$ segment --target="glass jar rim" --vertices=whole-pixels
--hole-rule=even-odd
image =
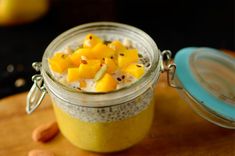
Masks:
[[[120,100],[125,101],[132,99],[127,97],[133,92],[133,88],[142,88],[151,87],[154,81],[159,77],[160,71],[160,51],[154,41],[148,34],[141,30],[135,27],[125,24],[118,23],[114,22],[94,22],[80,25],[70,29],[61,34],[54,39],[45,50],[42,61],[42,68],[41,73],[44,79],[47,89],[59,98],[64,100],[71,104],[75,103],[63,97],[58,90],[65,92],[75,99],[79,99],[79,95],[84,98],[89,97],[91,101],[98,102],[97,99],[103,99],[100,101],[104,102],[110,100],[116,100],[118,96],[116,95],[124,94],[121,98],[126,100]],[[127,86],[120,89],[109,92],[100,93],[92,92],[87,92],[83,91],[79,92],[68,87],[60,83],[54,79],[50,73],[49,66],[47,62],[47,54],[58,45],[58,43],[67,39],[71,38],[75,32],[87,29],[94,28],[97,27],[105,27],[107,28],[112,27],[132,32],[137,33],[147,41],[151,46],[153,53],[154,58],[151,63],[151,66],[141,79]],[[138,89],[140,90],[137,96],[144,92],[147,89]],[[75,95],[78,98],[74,98]],[[111,104],[115,106],[115,103]],[[121,103],[117,102],[119,104]]]

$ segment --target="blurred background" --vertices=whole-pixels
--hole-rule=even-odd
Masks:
[[[195,1],[183,0],[143,0],[141,1],[123,0],[34,0],[0,0],[0,92],[0,98],[27,90],[32,86],[31,76],[36,73],[32,68],[31,64],[35,61],[40,61],[45,49],[54,38],[66,30],[75,26],[85,23],[99,21],[114,21],[129,24],[137,27],[145,31],[154,39],[161,50],[169,49],[175,54],[179,49],[189,46],[206,46],[221,49],[235,50],[235,43],[234,39],[235,35],[234,27],[235,15],[234,6],[235,8],[234,0],[218,1],[205,1],[199,0]],[[22,13],[22,10],[27,11],[26,13]]]

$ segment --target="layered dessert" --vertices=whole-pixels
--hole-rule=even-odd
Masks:
[[[72,104],[68,101],[59,100],[58,98],[52,95],[53,104],[58,124],[62,133],[71,143],[80,148],[91,151],[100,152],[112,152],[122,150],[132,146],[140,141],[145,137],[149,130],[153,119],[154,105],[152,99],[152,90],[149,89],[139,96],[133,98],[127,102],[121,103],[116,105],[112,105],[112,101],[108,102],[104,107],[96,107],[94,103],[90,103],[88,98],[77,102],[77,104]],[[150,66],[148,59],[143,56],[133,45],[131,41],[127,39],[121,40],[106,41],[94,34],[87,34],[82,44],[75,45],[73,44],[65,47],[61,50],[54,53],[48,60],[51,72],[55,79],[63,85],[79,93],[101,93],[108,94],[129,87],[144,76]]]

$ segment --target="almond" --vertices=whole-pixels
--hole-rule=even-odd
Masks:
[[[36,128],[34,130],[32,134],[32,139],[37,142],[46,142],[50,140],[56,136],[59,131],[59,129],[57,124],[58,123],[54,121],[46,124],[43,124]]]
[[[35,150],[31,150],[28,154],[28,156],[55,156],[53,152],[45,150],[33,149]]]

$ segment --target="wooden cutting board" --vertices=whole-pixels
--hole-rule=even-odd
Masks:
[[[127,150],[120,152],[105,155],[120,156],[140,156],[144,155],[148,156],[179,155],[222,155],[231,156],[235,155],[235,130],[226,129],[214,125],[206,121],[193,112],[189,105],[180,98],[176,90],[167,86],[166,80],[166,76],[163,73],[156,88],[155,96],[156,100],[155,109],[155,119],[149,135],[141,142],[135,146]],[[51,141],[45,144],[32,142],[31,135],[34,128],[41,124],[55,119],[49,97],[47,97],[36,111],[31,115],[26,114],[25,109],[26,97],[27,93],[22,93],[0,100],[0,156],[26,156],[28,152],[33,149],[46,149],[54,152],[58,156],[99,156],[103,154],[93,153],[81,150],[75,147],[71,144],[60,134]]]

